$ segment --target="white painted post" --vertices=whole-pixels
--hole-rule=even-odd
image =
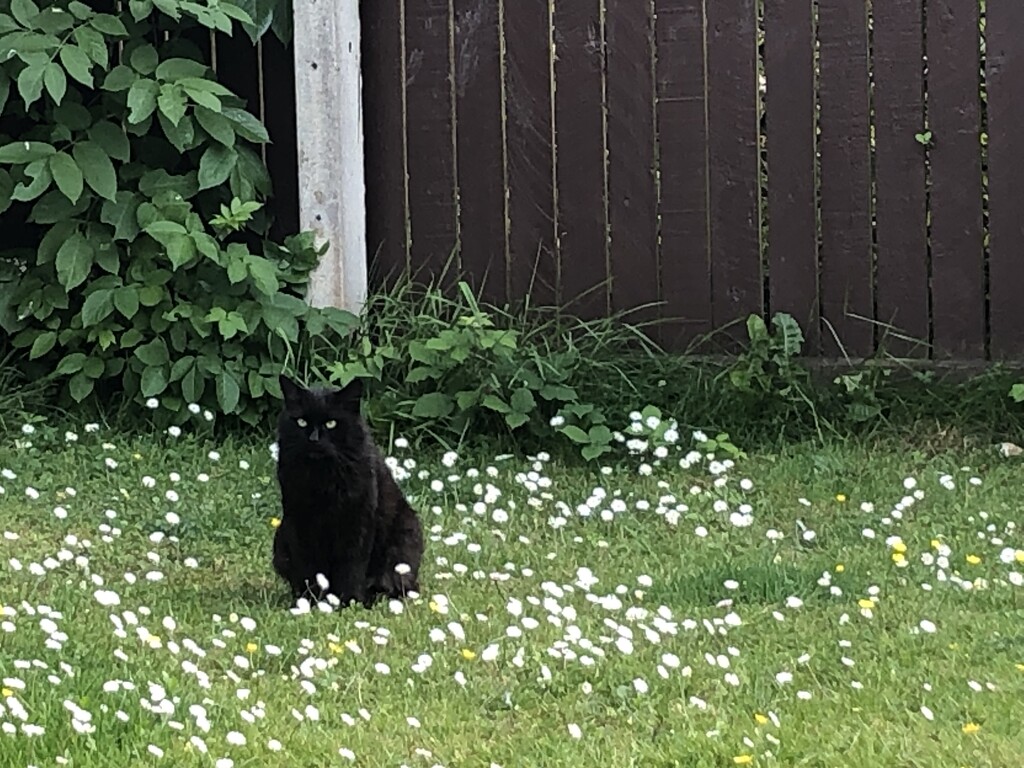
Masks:
[[[329,241],[329,247],[311,280],[308,298],[313,306],[332,306],[358,313],[365,302],[367,290],[364,157],[361,88],[359,0],[294,0],[294,39],[300,221],[301,228],[314,230],[320,242]]]

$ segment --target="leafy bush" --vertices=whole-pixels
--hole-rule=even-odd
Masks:
[[[622,367],[629,352],[649,348],[635,331],[614,319],[585,322],[531,308],[518,313],[481,305],[465,282],[451,299],[431,286],[417,286],[407,283],[370,298],[360,330],[324,366],[330,379],[341,386],[356,378],[364,379],[371,394],[368,405],[370,419],[406,435],[426,434],[448,445],[459,443],[469,434],[513,434],[550,445],[551,428],[590,460],[609,452],[614,439],[603,406],[587,399],[584,391],[595,381],[617,380],[620,385],[630,386],[629,375]]]
[[[62,397],[80,402],[96,391],[124,394],[140,403],[158,397],[163,421],[182,420],[193,402],[255,422],[267,406],[263,392],[279,396],[276,374],[288,351],[308,338],[348,332],[355,319],[343,311],[310,309],[302,298],[309,274],[321,255],[308,232],[274,243],[266,239],[271,221],[264,204],[271,192],[271,182],[256,147],[269,139],[265,128],[215,76],[194,40],[213,30],[229,34],[240,25],[256,36],[272,25],[275,1],[202,3],[185,0],[130,0],[116,13],[100,13],[83,2],[12,0],[0,15],[0,207],[5,233],[20,233],[0,243],[0,326],[23,353],[23,369],[33,377],[52,370],[63,376]]]

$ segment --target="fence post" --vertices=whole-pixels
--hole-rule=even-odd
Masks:
[[[315,231],[319,241],[331,244],[311,280],[308,299],[315,306],[332,306],[359,313],[367,293],[367,259],[366,248],[359,0],[294,0],[293,4],[300,227]]]

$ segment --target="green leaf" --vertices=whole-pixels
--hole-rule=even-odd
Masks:
[[[531,414],[536,407],[536,402],[533,394],[531,390],[526,388],[519,388],[513,392],[510,402],[513,409],[520,414]]]
[[[198,177],[199,189],[204,190],[218,186],[226,181],[238,158],[237,152],[231,148],[220,145],[211,145],[204,153],[200,161]]]
[[[522,413],[516,412],[512,412],[505,415],[506,424],[513,430],[517,429],[529,421],[529,417]]]
[[[55,104],[59,105],[63,100],[67,91],[67,78],[65,72],[60,65],[52,62],[46,66],[44,73],[44,83],[46,90]]]
[[[234,124],[236,133],[243,138],[254,143],[265,143],[269,141],[269,135],[265,127],[259,119],[242,109],[225,107],[221,110],[222,115]]]
[[[0,215],[10,207],[12,200],[12,196],[15,188],[15,184],[9,172],[4,169],[0,169]],[[3,299],[0,299],[1,304]]]
[[[156,169],[143,175],[139,182],[139,190],[145,195],[151,198],[155,198],[163,192],[172,192],[185,200],[192,199],[199,191],[194,173],[175,176],[162,169]]]
[[[194,259],[196,255],[196,249],[195,244],[191,237],[185,235],[170,238],[166,243],[167,255],[171,263],[174,270],[178,270]]]
[[[181,388],[183,397],[190,402],[199,402],[201,399],[205,390],[205,381],[201,371],[194,365],[182,379]]]
[[[216,382],[217,399],[224,413],[232,413],[236,410],[240,397],[240,388],[238,382],[230,372],[224,371],[217,377]]]
[[[260,292],[268,296],[277,293],[280,287],[277,275],[277,269],[273,263],[267,259],[257,256],[251,256],[248,260],[248,270],[253,279],[253,283]]]
[[[119,37],[127,37],[128,31],[118,16],[109,14],[97,14],[90,22],[91,26],[105,35]]]
[[[127,136],[119,125],[107,120],[95,122],[88,130],[88,136],[94,142],[111,158],[124,162],[128,162],[130,158],[130,145]]]
[[[41,159],[28,164],[23,171],[32,181],[28,184],[18,183],[11,195],[12,199],[20,201],[28,201],[35,200],[48,190],[52,182],[52,178],[47,161]]]
[[[147,366],[161,366],[166,365],[169,361],[169,353],[166,344],[163,339],[157,338],[150,342],[137,348],[134,353],[137,358]]]
[[[1024,402],[1024,383],[1017,383],[1012,386],[1009,395],[1015,402],[1019,403]]]
[[[55,346],[57,339],[57,334],[53,331],[46,331],[37,336],[32,345],[29,357],[30,360],[35,360],[49,353]]]
[[[140,304],[138,291],[135,286],[124,286],[117,289],[113,295],[113,303],[118,312],[126,319],[130,320],[137,314]]]
[[[82,131],[88,128],[93,122],[93,117],[89,110],[82,105],[70,100],[65,100],[62,104],[54,108],[52,114],[56,130],[52,137],[56,139],[56,131],[63,133],[64,129],[74,132]]]
[[[510,412],[511,408],[505,401],[493,394],[489,394],[484,397],[482,401],[482,406],[498,413],[505,414]]]
[[[205,64],[191,59],[176,57],[166,59],[157,66],[155,72],[158,79],[164,81],[175,81],[185,78],[205,78],[208,69]]]
[[[92,393],[94,386],[94,381],[88,377],[84,373],[78,372],[69,380],[69,391],[73,399],[77,402],[81,402]]]
[[[159,55],[155,47],[150,44],[143,44],[134,49],[129,56],[129,62],[132,68],[136,70],[139,74],[146,76],[152,75],[157,69],[159,62]]]
[[[586,444],[590,442],[590,438],[586,432],[577,426],[573,425],[566,425],[557,429],[575,443]]]
[[[45,73],[48,63],[40,63],[27,66],[18,74],[18,90],[24,102],[26,109],[41,98]]]
[[[59,55],[61,62],[69,75],[84,86],[92,88],[94,84],[91,70],[93,63],[83,49],[75,45],[66,45],[61,48]]]
[[[606,445],[592,443],[583,447],[581,450],[581,455],[586,461],[591,461],[610,451],[610,447]]]
[[[55,263],[56,270],[59,282],[65,289],[70,290],[82,284],[91,272],[94,261],[94,248],[80,232],[75,232],[62,244],[57,252]]]
[[[130,241],[134,240],[139,233],[140,229],[138,225],[136,215],[141,199],[136,193],[125,191],[118,191],[114,200],[108,200],[103,203],[100,216],[101,222],[114,227],[114,239]]]
[[[157,107],[157,99],[160,92],[158,84],[153,80],[142,78],[135,81],[130,87],[127,100],[130,111],[128,118],[130,124],[139,124],[154,113]]]
[[[114,309],[113,298],[113,291],[109,289],[98,289],[89,294],[86,298],[81,311],[82,326],[87,328],[98,324],[110,316]]]
[[[153,397],[162,394],[166,389],[168,385],[168,379],[166,370],[162,367],[148,367],[144,369],[141,377],[140,388],[141,394],[145,397]]]
[[[165,84],[160,87],[158,99],[158,105],[161,113],[176,127],[186,113],[187,109],[187,102],[181,88],[174,84]]]
[[[10,77],[5,69],[0,68],[0,114],[2,114],[5,108],[9,98],[11,82]]]
[[[196,104],[207,108],[216,113],[221,113],[223,106],[220,98],[207,90],[203,88],[197,88],[191,85],[183,85],[185,94]]]
[[[73,152],[74,159],[84,176],[85,181],[98,195],[106,200],[115,200],[117,191],[117,179],[114,167],[109,157],[97,143],[90,141],[85,141],[74,145]]]
[[[84,179],[82,171],[71,156],[64,152],[58,152],[49,158],[49,165],[50,171],[58,188],[71,203],[76,203],[82,195],[84,188]]]
[[[452,399],[444,393],[436,392],[422,395],[416,401],[412,410],[413,418],[440,419],[445,418],[453,412],[454,406]]]
[[[17,141],[0,146],[0,163],[9,164],[27,164],[36,160],[48,158],[56,153],[56,149],[51,145],[47,143],[31,141]]]
[[[167,294],[164,288],[159,285],[146,285],[139,289],[139,300],[141,305],[148,308],[154,307],[160,304],[165,298]]]
[[[76,223],[68,221],[63,221],[52,226],[41,239],[37,251],[36,263],[41,265],[50,263],[54,261],[59,249],[75,232]]]
[[[130,68],[124,65],[116,65],[106,76],[103,83],[103,89],[112,92],[121,92],[130,89],[139,79],[136,73]]]
[[[14,18],[22,27],[29,28],[33,28],[35,24],[36,18],[40,13],[39,7],[31,0],[11,0],[10,7],[11,14]]]
[[[87,359],[84,353],[76,352],[68,355],[62,359],[56,368],[56,373],[60,375],[67,375],[80,371]]]
[[[202,106],[197,106],[194,110],[194,116],[201,127],[215,140],[228,147],[233,146],[235,141],[235,132],[230,122],[220,114]]]
[[[73,37],[80,47],[90,60],[105,70],[109,68],[109,55],[105,39],[96,29],[86,26],[80,26],[73,32]]]

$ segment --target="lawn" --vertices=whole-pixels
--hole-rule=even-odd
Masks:
[[[422,513],[429,538],[419,599],[331,613],[291,611],[268,562],[277,498],[268,438],[213,442],[201,417],[180,435],[138,438],[66,423],[8,436],[0,450],[0,766],[398,766],[929,766],[1020,766],[1024,704],[1024,539],[1020,533],[1023,466],[991,449],[911,436],[906,441],[793,446],[780,453],[745,456],[683,436],[659,458],[620,449],[603,470],[536,457],[419,454],[401,442],[391,447],[403,485]]]

